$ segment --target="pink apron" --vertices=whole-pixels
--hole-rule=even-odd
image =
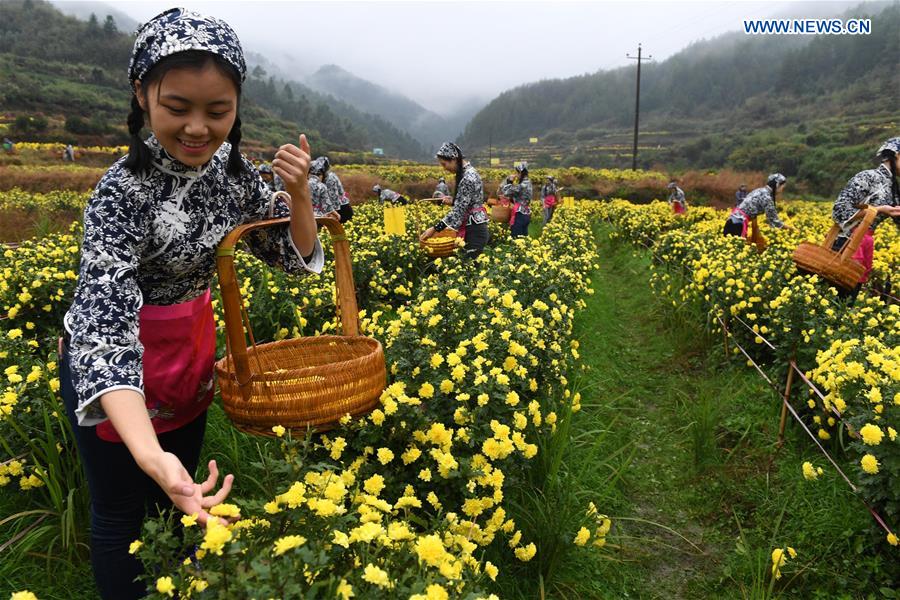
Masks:
[[[512,205],[512,210],[510,219],[509,223],[510,227],[513,227],[515,222],[516,216],[518,214],[518,210],[522,203],[517,202]]]
[[[193,300],[173,305],[144,305],[139,314],[139,338],[144,347],[143,362],[143,377],[146,405],[156,434],[173,430],[190,423],[208,408],[213,398],[216,331],[209,290],[202,294]],[[96,426],[97,437],[110,442],[122,442],[110,420]]]
[[[741,215],[743,218],[743,223],[741,235],[744,239],[747,237],[750,219],[747,213],[736,207],[732,210],[732,215],[737,214]]]
[[[556,205],[557,200],[555,195],[550,195],[546,197],[545,197],[543,201],[544,208],[550,208]]]
[[[687,211],[686,210],[683,204],[679,202],[673,202],[673,209],[675,214],[683,214]]]
[[[865,267],[865,272],[861,277],[859,283],[866,283],[868,280],[873,267],[874,249],[874,243],[873,232],[870,228],[865,234],[859,246],[852,257],[855,260]]]

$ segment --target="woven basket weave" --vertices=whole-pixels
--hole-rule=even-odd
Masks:
[[[431,237],[424,241],[420,242],[421,247],[430,257],[437,258],[441,258],[449,256],[456,252],[458,248],[457,241],[457,231],[449,228],[436,233]]]
[[[491,206],[490,217],[492,221],[503,223],[508,223],[511,216],[511,207],[507,205],[496,204],[496,205]]]
[[[339,221],[329,218],[316,218],[318,225],[326,227],[331,234],[335,257],[335,280],[338,310],[343,335],[307,337],[256,344],[242,300],[234,264],[234,249],[242,236],[253,230],[289,223],[289,217],[262,221],[235,228],[220,244],[217,253],[217,265],[224,310],[227,347],[226,356],[215,363],[224,410],[237,429],[260,435],[273,435],[272,427],[278,425],[303,434],[310,428],[321,431],[333,428],[346,414],[361,415],[374,410],[387,382],[383,348],[378,340],[358,335],[358,313],[348,241]]]
[[[808,272],[817,274],[843,288],[852,289],[858,284],[865,271],[865,267],[851,257],[859,247],[865,234],[871,226],[877,213],[873,208],[864,207],[854,216],[853,220],[861,220],[860,224],[855,228],[849,240],[839,252],[831,249],[841,230],[837,224],[833,225],[821,246],[808,242],[801,243],[793,253],[793,259],[799,269]]]

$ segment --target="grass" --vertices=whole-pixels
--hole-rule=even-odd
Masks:
[[[615,522],[607,545],[601,552],[566,552],[549,579],[514,571],[503,583],[501,598],[757,598],[780,597],[863,598],[896,581],[897,571],[885,560],[884,545],[867,512],[798,428],[789,428],[784,448],[776,450],[779,400],[743,362],[725,359],[720,340],[703,331],[705,316],[653,297],[648,287],[648,255],[608,242],[606,227],[597,228],[602,268],[593,275],[594,294],[576,322],[583,360],[590,368],[580,382],[583,409],[572,421],[572,441],[562,460],[560,486],[540,501],[528,497],[521,512],[539,512],[548,523],[536,531],[542,546],[554,547],[552,529],[562,527],[591,500]],[[790,545],[800,553],[782,569],[783,578],[771,582],[771,549]],[[805,482],[800,467],[806,459],[827,469],[817,482]]]

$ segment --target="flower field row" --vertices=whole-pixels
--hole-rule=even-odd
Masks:
[[[798,273],[790,255],[801,240],[820,242],[831,225],[830,205],[811,202],[789,202],[782,209],[794,230],[777,230],[762,226],[769,247],[761,254],[742,239],[720,234],[727,213],[707,208],[691,208],[684,218],[676,217],[664,202],[640,207],[621,200],[599,205],[598,213],[615,227],[612,236],[649,246],[662,263],[653,267],[652,286],[656,294],[670,299],[677,306],[696,306],[706,315],[711,329],[718,329],[717,316],[729,322],[734,336],[755,355],[757,361],[771,366],[779,375],[786,372],[788,361],[793,358],[825,395],[823,400],[803,386],[800,398],[819,438],[839,453],[842,428],[850,432],[848,443],[857,483],[865,498],[888,517],[895,527],[900,521],[900,402],[900,306],[879,295],[863,292],[853,304],[841,299],[833,287],[817,277]],[[884,286],[900,266],[900,234],[888,222],[877,230],[872,286]]]
[[[61,153],[66,149],[66,144],[62,143],[34,142],[18,142],[14,145],[18,151],[26,150],[40,152]],[[128,146],[74,146],[75,151],[97,154],[110,154],[118,156],[125,154],[128,150]]]
[[[530,170],[530,175],[533,181],[542,181],[548,176],[552,175],[559,181],[587,182],[591,183],[601,180],[620,182],[628,182],[655,178],[664,186],[668,179],[664,174],[652,171],[615,169],[597,169],[586,167],[569,167],[565,168],[535,168]],[[336,165],[335,169],[338,174],[362,173],[375,176],[383,181],[395,184],[420,182],[434,180],[447,175],[440,166],[424,165],[386,165],[382,166],[372,165]],[[479,166],[478,170],[484,181],[501,181],[511,172],[510,168]]]
[[[90,192],[79,192],[67,190],[58,190],[45,193],[28,192],[18,188],[4,191],[0,191],[0,210],[22,210],[31,211],[64,210],[82,210],[90,196]]]
[[[260,442],[253,479],[213,512],[235,519],[234,525],[199,528],[189,516],[181,519],[184,537],[175,536],[173,519],[152,520],[133,549],[154,573],[147,586],[159,597],[253,597],[487,598],[501,567],[533,559],[540,550],[505,503],[511,489],[527,485],[528,475],[546,443],[568,430],[561,426],[581,405],[572,381],[579,368],[578,343],[572,332],[573,319],[590,290],[589,273],[598,266],[589,212],[561,209],[539,238],[509,239],[505,230],[492,224],[492,245],[478,261],[476,272],[458,258],[427,260],[418,247],[417,234],[443,211],[430,205],[408,207],[407,236],[384,235],[381,206],[364,205],[348,226],[364,331],[383,342],[390,375],[380,406],[365,419],[349,420],[326,435],[297,439],[279,430],[280,439]],[[34,506],[53,507],[58,493],[80,482],[63,480],[77,463],[56,393],[55,340],[76,278],[79,231],[75,225],[71,234],[50,236],[6,251],[0,259],[0,309],[10,316],[1,322],[0,363],[4,378],[0,403],[0,440],[3,444],[4,486],[32,490]],[[332,272],[296,281],[242,253],[238,270],[257,340],[332,332],[336,327]],[[590,503],[576,529],[565,533],[573,547],[603,547],[612,523]]]

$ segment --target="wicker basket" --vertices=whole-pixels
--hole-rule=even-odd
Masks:
[[[490,215],[491,220],[502,223],[508,223],[511,216],[511,207],[507,205],[496,204],[496,205],[491,206]]]
[[[378,340],[358,335],[358,312],[348,242],[341,223],[331,218],[317,218],[317,223],[331,232],[335,257],[335,280],[339,316],[343,334],[291,339],[257,345],[243,304],[234,264],[234,248],[244,234],[257,229],[289,223],[289,217],[262,221],[235,228],[220,244],[217,253],[217,267],[223,302],[227,347],[226,356],[215,363],[224,410],[238,429],[258,435],[273,435],[272,427],[278,425],[302,434],[311,428],[322,431],[333,428],[344,415],[362,415],[374,409],[386,384],[386,372],[383,348]]]
[[[753,217],[750,222],[750,235],[747,240],[750,243],[755,245],[758,253],[762,253],[766,249],[768,244],[766,238],[760,233],[757,221],[757,217]]]
[[[457,231],[449,228],[436,233],[431,237],[424,241],[420,242],[421,247],[430,257],[437,258],[447,257],[455,253],[459,246],[457,244]]]
[[[817,274],[843,288],[852,289],[858,284],[865,271],[865,267],[852,258],[861,243],[866,232],[871,226],[877,213],[874,209],[864,207],[854,216],[853,220],[861,220],[860,224],[855,228],[849,240],[839,252],[831,249],[841,230],[838,225],[833,225],[821,246],[808,242],[801,243],[793,253],[793,259],[799,270]]]

